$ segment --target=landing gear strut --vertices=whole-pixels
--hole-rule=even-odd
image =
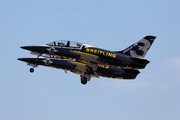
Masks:
[[[83,85],[87,84],[87,78],[85,77],[81,77],[81,82]]]

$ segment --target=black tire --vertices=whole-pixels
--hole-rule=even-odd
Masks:
[[[30,68],[29,72],[30,71],[32,74],[34,72],[34,68]]]
[[[87,78],[85,77],[81,77],[81,82],[83,85],[87,84]]]

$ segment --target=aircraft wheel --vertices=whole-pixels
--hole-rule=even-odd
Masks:
[[[85,77],[81,77],[81,82],[83,85],[87,84],[87,78]]]
[[[34,72],[34,68],[30,68],[30,72],[33,73]]]

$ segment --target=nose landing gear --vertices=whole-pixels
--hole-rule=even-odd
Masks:
[[[37,67],[38,67],[38,65],[29,63],[26,64],[33,67],[28,70],[32,73],[34,72],[34,68]]]
[[[30,68],[29,72],[30,71],[32,74],[34,72],[34,68]]]

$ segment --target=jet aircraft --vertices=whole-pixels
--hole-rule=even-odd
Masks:
[[[37,55],[37,61],[42,54],[47,54],[51,56],[55,56],[59,58],[63,58],[71,60],[82,61],[86,63],[85,67],[86,67],[83,72],[82,70],[81,73],[81,78],[84,78],[85,81],[90,80],[91,76],[90,74],[86,74],[86,69],[90,69],[94,75],[98,77],[99,75],[97,71],[99,67],[97,66],[109,66],[114,68],[129,69],[144,69],[149,62],[148,60],[144,59],[144,58],[146,54],[150,48],[156,37],[154,36],[147,36],[142,39],[123,50],[121,51],[111,51],[91,46],[86,44],[70,41],[60,40],[49,43],[50,44],[34,45],[23,46],[20,48],[31,51],[31,54],[33,54]]]
[[[28,62],[26,63],[31,66],[38,67],[38,65],[39,65],[56,68],[60,69],[64,69],[67,74],[67,70],[77,74],[80,74],[81,76],[81,83],[85,85],[88,82],[86,81],[90,81],[91,77],[97,77],[97,75],[100,76],[103,77],[121,79],[135,79],[138,74],[141,73],[137,70],[133,69],[126,69],[114,67],[108,66],[98,65],[96,72],[96,75],[95,75],[93,70],[92,69],[87,67],[85,62],[68,59],[62,59],[57,57],[51,56],[52,57],[44,56],[40,56],[37,60],[37,57],[29,57],[19,58],[17,59],[24,62]],[[34,72],[34,69],[32,68],[31,67],[30,72]]]

